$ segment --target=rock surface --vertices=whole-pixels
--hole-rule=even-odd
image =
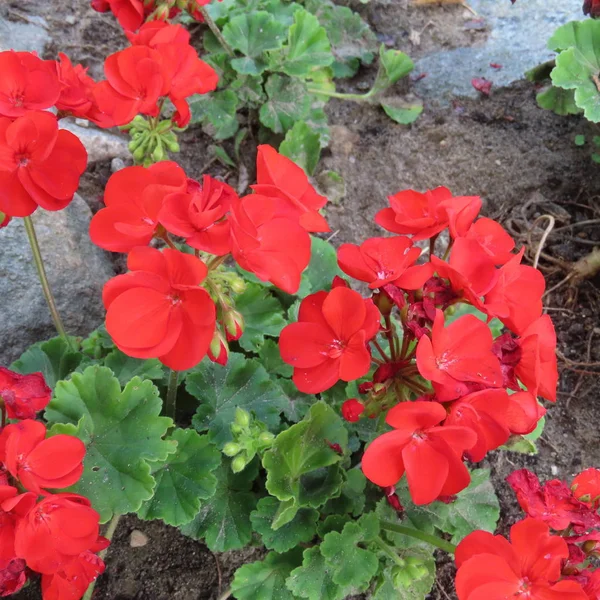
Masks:
[[[128,143],[126,137],[107,131],[101,130],[91,125],[84,127],[75,123],[70,119],[61,119],[59,128],[68,130],[79,138],[88,152],[88,164],[116,158],[125,159],[130,158],[131,155],[128,149]]]
[[[10,21],[6,18],[9,8],[0,6],[0,51],[4,51],[12,49],[19,51],[35,51],[41,56],[46,45],[50,39],[47,22],[43,17],[27,15],[27,22],[17,21]]]
[[[101,295],[103,284],[115,274],[109,256],[91,243],[88,233],[91,212],[86,202],[78,194],[65,210],[58,212],[47,212],[40,209],[32,216],[49,280],[68,334],[85,335],[99,325],[104,317]],[[29,345],[52,337],[56,334],[35,269],[22,219],[13,219],[7,227],[0,230],[0,297],[1,301],[0,318],[0,365],[8,365],[19,356]]]

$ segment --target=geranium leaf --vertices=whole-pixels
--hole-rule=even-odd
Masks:
[[[228,89],[203,95],[196,95],[190,103],[190,108],[192,112],[192,122],[202,122],[210,135],[217,140],[222,140],[232,137],[237,131],[239,127],[239,123],[237,119],[237,112],[239,104],[239,97],[231,90]]]
[[[217,478],[217,486],[214,494],[202,504],[200,511],[191,522],[181,527],[182,533],[195,539],[203,539],[210,550],[214,552],[222,552],[242,548],[248,544],[252,537],[252,526],[250,520],[250,514],[255,508],[257,499],[254,493],[250,491],[257,474],[257,468],[253,464],[237,475],[233,473],[230,465],[231,461],[227,460],[213,473]]]
[[[272,525],[278,514],[281,503],[275,498],[268,496],[259,501],[255,511],[250,516],[254,531],[260,534],[264,545],[269,549],[278,552],[285,552],[295,547],[302,542],[309,542],[314,536],[316,532],[316,523],[320,515],[315,509],[305,508],[299,510],[290,522],[275,530]]]
[[[281,358],[278,342],[267,338],[260,349],[259,354],[260,361],[273,380],[280,382],[278,376],[286,378],[291,378],[293,371],[293,367],[283,362]]]
[[[339,497],[330,499],[322,510],[322,514],[330,514],[334,513],[341,514],[351,514],[356,517],[360,515],[364,509],[366,501],[365,495],[366,479],[364,475],[360,469],[350,469],[347,473],[346,480],[341,489],[341,493]]]
[[[278,299],[266,288],[257,284],[248,283],[245,291],[236,297],[235,305],[237,310],[242,314],[245,323],[244,332],[239,342],[243,349],[247,351],[257,351],[265,341],[265,336],[277,337],[287,322],[284,316],[284,309]]]
[[[159,519],[172,526],[177,526],[190,522],[200,509],[201,501],[211,497],[215,492],[217,480],[212,472],[221,464],[221,454],[210,442],[207,436],[201,436],[193,430],[176,428],[167,439],[177,443],[176,451],[164,460],[152,463],[152,474],[157,482],[152,499],[144,502],[138,512],[139,517],[146,520]]]
[[[104,365],[111,369],[121,385],[125,385],[134,377],[140,377],[141,379],[160,380],[164,379],[164,368],[158,359],[138,359],[128,356],[116,348],[104,359]]]
[[[391,86],[403,77],[407,76],[414,68],[414,64],[410,57],[401,51],[392,49],[386,49],[382,43],[379,53],[379,68],[376,80],[373,89],[375,93],[379,93]]]
[[[302,167],[307,174],[312,175],[320,158],[321,150],[320,135],[316,133],[304,122],[299,121],[289,130],[279,148],[280,153],[286,156]]]
[[[277,74],[271,74],[264,87],[269,100],[260,107],[259,115],[261,123],[276,133],[284,133],[292,127],[296,121],[303,120],[309,115],[311,102],[305,83],[299,79]]]
[[[380,103],[386,114],[393,120],[398,123],[405,125],[413,123],[420,115],[423,111],[423,106],[422,102],[413,102],[411,103],[397,100],[393,98],[387,98]]]
[[[286,418],[293,423],[295,423],[303,419],[312,405],[315,403],[315,398],[313,395],[305,394],[299,391],[294,383],[289,379],[284,379],[277,377],[276,382],[286,396],[286,405],[284,409],[284,414]]]
[[[317,17],[304,10],[297,10],[294,15],[294,24],[289,28],[288,41],[284,54],[284,61],[282,69],[286,74],[295,77],[307,77],[311,71],[320,67],[332,65],[334,60],[326,30],[321,26]]]
[[[45,413],[46,420],[53,425],[51,435],[64,433],[78,437],[86,444],[86,454],[82,479],[70,489],[89,498],[94,508],[100,513],[102,522],[108,521],[113,515],[137,511],[143,502],[152,498],[155,485],[149,461],[164,461],[176,448],[175,443],[162,438],[172,423],[172,419],[159,416],[163,405],[157,389],[149,380],[143,381],[137,376],[129,382],[123,390],[111,370],[105,367],[91,366],[82,373],[74,373],[69,381],[61,381],[56,385],[55,394]]]
[[[274,527],[280,527],[293,518],[297,510],[302,507],[311,507],[316,508],[322,505],[330,498],[338,494],[343,482],[343,477],[338,464],[343,458],[329,444],[339,444],[343,451],[347,448],[347,432],[340,417],[321,400],[313,405],[303,421],[292,426],[278,435],[271,449],[263,456],[263,465],[267,472],[266,488],[271,494],[283,502],[287,502],[288,510],[275,521]]]
[[[328,242],[317,237],[313,236],[311,244],[311,259],[309,264],[303,275],[303,279],[307,280],[309,284],[309,293],[313,293],[323,290],[327,291],[331,289],[332,282],[335,276],[343,276],[344,274],[339,267],[337,261],[337,253],[333,245]]]
[[[83,363],[87,362],[88,358],[81,353],[72,349],[62,337],[57,337],[34,345],[27,350],[11,365],[10,369],[21,374],[29,374],[41,371],[48,386],[54,388],[57,382],[68,377],[73,372]],[[77,346],[75,339],[71,338],[73,347]]]
[[[333,581],[332,570],[321,553],[319,546],[304,550],[302,566],[297,568],[292,571],[286,582],[288,589],[297,597],[312,600],[344,600],[350,590],[349,586],[339,585]]]
[[[186,390],[201,403],[192,421],[194,426],[199,432],[208,431],[212,441],[220,448],[232,439],[230,427],[234,420],[236,407],[240,407],[255,414],[257,419],[266,424],[269,430],[277,430],[280,422],[280,413],[285,409],[285,398],[277,385],[273,383],[265,369],[257,360],[248,359],[244,354],[232,353],[225,367],[206,360],[189,372],[186,378]]]
[[[283,554],[272,552],[268,553],[264,560],[244,565],[237,570],[231,585],[233,596],[239,600],[293,600],[294,597],[285,584],[292,570],[300,564],[302,559],[302,549],[295,549]]]
[[[536,99],[539,106],[544,109],[551,110],[557,114],[563,116],[574,114],[578,114],[582,112],[575,102],[575,92],[571,89],[566,90],[552,85],[550,85],[545,89],[536,95]]]
[[[285,38],[285,26],[277,21],[272,15],[265,11],[256,11],[254,12],[246,12],[232,18],[222,30],[223,36],[231,47],[243,53],[246,57],[257,58],[265,51],[277,49],[283,45]]]
[[[534,431],[528,434],[522,435],[515,434],[511,436],[502,449],[529,455],[536,455],[538,452],[536,441],[543,433],[545,425],[545,417],[542,417],[539,421]]]

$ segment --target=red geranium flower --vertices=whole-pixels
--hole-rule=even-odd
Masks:
[[[458,546],[455,555],[458,572],[456,578],[456,589],[459,600],[477,600],[507,598],[529,598],[533,600],[589,600],[580,585],[573,581],[557,581],[561,575],[561,562],[569,556],[568,546],[564,539],[557,536],[551,536],[547,525],[538,520],[528,518],[514,525],[511,529],[511,542],[500,536],[496,536],[483,531],[476,531],[467,536]]]
[[[277,215],[299,220],[300,224],[309,232],[328,232],[330,229],[325,219],[318,211],[326,205],[327,198],[318,194],[310,183],[304,171],[290,159],[282,155],[269,145],[259,145],[257,159],[257,183],[251,186],[253,190],[259,194],[279,199]]]
[[[46,428],[40,421],[24,420],[18,423],[7,425],[0,435],[0,461],[4,463],[9,472],[29,491],[41,494],[43,490],[65,488],[77,482],[83,472],[83,460],[86,452],[84,443],[76,437],[61,434],[46,439]]]
[[[500,224],[493,220],[488,218],[482,217],[473,223],[466,233],[465,238],[476,240],[483,250],[496,265],[502,265],[509,261],[513,256],[512,251],[515,247],[515,243],[513,239]]]
[[[129,254],[128,261],[130,273],[113,278],[104,286],[103,299],[107,311],[106,328],[118,348],[128,355],[138,358],[156,358],[172,369],[185,370],[197,365],[207,353],[215,328],[216,313],[215,306],[206,290],[200,287],[207,274],[207,269],[203,262],[194,256],[170,249],[162,251],[145,247],[137,247]]]
[[[469,428],[457,426],[438,426],[448,416],[445,409],[440,403],[423,401],[399,403],[389,411],[386,417],[386,423],[396,429],[378,437],[366,448],[362,462],[362,469],[366,477],[375,484],[384,487],[395,485],[406,471],[410,494],[415,504],[421,505],[430,503],[441,496],[452,496],[468,486],[470,479],[469,473],[462,460],[462,453],[475,445],[477,438],[476,434]]]
[[[134,31],[140,28],[145,18],[146,14],[142,0],[91,0],[91,7],[98,12],[107,12],[109,9],[117,19],[122,28],[127,31]],[[153,7],[149,7],[151,11]]]
[[[84,595],[90,584],[100,575],[105,571],[105,563],[95,554],[89,551],[85,551],[62,567],[57,571],[51,575],[45,574],[42,577],[42,591],[44,600],[78,600]]]
[[[60,85],[56,74],[55,61],[43,61],[33,53],[27,52],[16,52],[11,50],[0,53],[0,72],[2,76],[0,80],[0,115],[13,118],[23,116],[29,111],[47,109],[54,105],[60,95]]]
[[[448,401],[459,397],[471,391],[469,383],[490,388],[502,388],[502,374],[499,361],[491,351],[493,340],[489,327],[482,321],[473,315],[466,315],[458,318],[445,328],[443,311],[437,310],[430,338],[422,335],[417,347],[416,355],[419,372],[424,378],[431,381],[439,401]]]
[[[593,468],[589,468],[584,471],[575,477],[570,485],[574,495],[581,501],[596,507],[600,499],[600,470]]]
[[[586,504],[578,500],[566,484],[559,480],[548,480],[542,487],[537,476],[526,469],[520,469],[510,474],[506,479],[515,493],[520,506],[528,516],[543,521],[552,529],[559,531],[565,530],[568,526],[573,526],[576,533],[583,533],[591,528],[600,527],[600,517]]]
[[[33,111],[13,121],[7,118],[0,117],[0,211],[12,217],[22,217],[31,215],[38,206],[50,211],[60,210],[70,203],[79,185],[79,180],[87,165],[87,152],[78,138],[70,132],[58,129],[56,117],[49,112]]]
[[[0,597],[10,596],[23,588],[27,580],[26,564],[24,560],[15,558],[4,560],[0,559]]]
[[[236,192],[228,185],[205,174],[201,185],[192,180],[188,180],[188,188],[186,192],[175,193],[167,196],[158,217],[161,224],[171,233],[183,237],[189,246],[219,256],[228,254],[231,250],[230,226],[225,217],[229,210],[233,198],[237,198]]]
[[[556,392],[558,377],[556,350],[556,335],[553,323],[549,315],[542,315],[525,329],[518,341],[521,351],[521,357],[519,362],[515,367],[515,373],[521,382],[526,386],[528,391],[535,396],[539,395],[553,402],[556,402]]]
[[[117,252],[128,252],[135,247],[149,244],[159,225],[159,214],[167,196],[174,193],[185,192],[187,188],[187,179],[184,171],[175,162],[163,161],[146,168],[138,166],[128,167],[113,174],[106,185],[104,199],[106,207],[93,216],[90,226],[90,237],[95,244],[106,250]]]
[[[356,292],[345,287],[337,287],[328,292],[320,292],[307,296],[300,305],[298,321],[285,327],[281,333],[279,342],[282,359],[294,367],[293,380],[299,390],[306,393],[318,393],[330,388],[339,380],[348,381],[356,380],[368,372],[371,364],[371,356],[367,346],[368,341],[376,334],[380,326],[380,314],[371,300],[365,300]]]
[[[494,286],[485,293],[485,311],[491,316],[499,318],[503,323],[514,332],[519,334],[542,314],[542,297],[545,290],[545,279],[541,272],[532,267],[520,264],[525,250],[524,247],[518,254],[513,256],[498,272],[498,278]]]
[[[184,44],[189,44],[190,40],[190,33],[185,27],[158,20],[152,20],[143,24],[138,33],[131,31],[126,31],[125,34],[132,45],[144,45],[155,49],[161,44],[169,44],[173,43]]]
[[[242,268],[255,274],[259,279],[270,282],[289,294],[296,293],[300,285],[302,271],[307,267],[310,260],[311,244],[310,235],[294,220],[278,215],[277,199],[256,194],[246,196],[239,200],[234,198],[231,205],[230,221],[231,227],[232,255]]]
[[[502,389],[485,389],[462,397],[450,405],[450,411],[444,425],[463,426],[472,429],[477,435],[477,443],[467,451],[467,455],[471,461],[476,462],[482,461],[488,451],[498,448],[508,440],[510,433],[507,423],[507,415],[509,404],[509,398],[507,392]]]
[[[30,568],[42,574],[52,574],[67,565],[75,558],[96,544],[99,537],[99,514],[91,508],[89,500],[79,495],[68,493],[61,493],[48,496],[43,499],[23,517],[18,522],[16,527],[15,548],[17,556],[24,559]]]
[[[364,404],[356,399],[355,398],[344,401],[341,408],[342,415],[345,420],[349,422],[358,422],[362,413],[364,412],[365,408]]]
[[[56,103],[57,109],[75,116],[85,118],[87,114],[93,106],[93,90],[96,84],[94,80],[86,73],[88,69],[80,65],[73,65],[68,57],[63,53],[59,53],[60,61],[56,61],[57,74],[61,87],[60,95]]]
[[[46,384],[42,373],[34,373],[26,375],[22,375],[0,366],[0,397],[6,406],[8,419],[34,419],[37,412],[45,408],[51,399],[52,391]]]
[[[524,391],[509,394],[509,404],[507,414],[507,421],[508,427],[511,433],[525,435],[534,431],[540,419],[546,414],[546,410],[543,406],[539,404],[536,397],[528,392]]]
[[[421,249],[414,246],[408,237],[392,237],[390,238],[370,238],[360,245],[348,244],[342,244],[338,250],[338,263],[341,269],[351,277],[369,283],[369,288],[376,289],[390,283],[400,288],[414,290],[423,286],[433,273],[430,264],[420,265],[414,264],[421,254]]]

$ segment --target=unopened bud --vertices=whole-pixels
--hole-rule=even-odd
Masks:
[[[230,286],[231,290],[236,294],[240,294],[244,292],[245,291],[247,286],[245,281],[240,277],[237,277],[231,280]]]
[[[592,540],[588,540],[582,545],[582,549],[585,554],[590,554],[595,551],[596,551],[598,543],[598,542]]]
[[[271,444],[274,439],[275,435],[270,432],[264,432],[259,435],[258,440],[261,445],[267,445]]]
[[[379,310],[381,314],[385,316],[391,314],[394,304],[388,295],[384,292],[378,292],[372,295],[372,299],[374,303]]]
[[[229,347],[227,342],[221,332],[217,329],[214,334],[213,338],[209,347],[208,356],[212,362],[222,365],[226,365],[229,357]]]
[[[225,330],[225,334],[228,341],[234,341],[239,339],[242,335],[244,331],[244,320],[242,316],[238,311],[231,309],[224,313],[223,318],[223,325]]]
[[[11,220],[11,217],[0,211],[0,228],[3,228],[7,226]]]
[[[240,453],[242,449],[240,445],[234,442],[230,442],[225,444],[223,448],[223,452],[226,456],[230,457],[234,457]]]
[[[151,16],[151,20],[165,21],[169,18],[170,8],[167,4],[161,4],[154,12]]]
[[[250,414],[245,410],[238,407],[235,412],[235,423],[242,427],[248,427],[250,423]]]
[[[242,455],[238,455],[233,460],[231,464],[232,471],[235,473],[238,473],[242,471],[246,466],[246,458]]]

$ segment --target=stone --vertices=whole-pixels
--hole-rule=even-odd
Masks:
[[[91,212],[87,204],[80,196],[76,195],[68,207],[60,212],[49,212],[39,209],[32,216],[49,281],[67,332],[74,335],[86,335],[104,321],[104,311],[101,296],[104,283],[115,274],[111,261],[107,253],[93,245],[88,234]],[[22,219],[14,218],[8,226],[0,230],[0,297],[2,304],[0,311],[0,365],[8,366],[32,344],[52,337],[56,334],[35,268]]]
[[[61,129],[65,129],[71,132],[79,138],[88,152],[88,164],[114,159],[115,158],[126,159],[131,157],[128,147],[128,141],[124,136],[116,134],[106,130],[101,130],[90,124],[85,127],[79,125],[70,119],[61,119],[60,124]]]
[[[131,532],[130,539],[130,547],[135,548],[143,547],[147,545],[149,540],[147,535],[146,535],[140,530],[135,529]]]
[[[3,12],[0,8],[0,51],[4,51],[13,49],[19,51],[35,51],[41,56],[44,52],[45,46],[50,41],[47,22],[41,17],[28,16],[28,22],[14,21],[10,21],[3,16]]]

